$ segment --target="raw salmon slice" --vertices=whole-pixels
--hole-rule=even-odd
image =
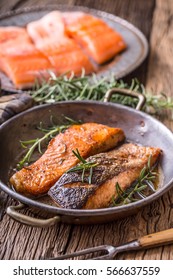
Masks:
[[[0,50],[0,54],[3,54],[7,49],[12,51],[14,48],[14,41],[20,43],[23,41],[30,41],[29,37],[28,39],[28,34],[27,34],[25,29],[21,27],[16,27],[10,26],[8,27],[0,27],[0,46],[1,46]]]
[[[25,46],[25,44],[26,40],[28,44],[28,36],[25,29],[23,28],[18,27],[14,27],[10,26],[11,27],[0,27],[0,70],[4,72],[6,72],[6,66],[3,58],[8,55],[9,55],[15,51],[16,51],[16,49],[15,44],[20,44],[21,44],[21,46],[23,41]],[[14,41],[15,43],[14,45]]]
[[[15,55],[10,55],[6,57],[3,57],[2,62],[2,68],[1,70],[10,78],[17,89],[23,89],[32,87],[36,82],[40,82],[41,83],[43,79],[48,79],[49,77],[48,69],[53,70],[52,67],[49,62],[43,55],[38,52],[26,52],[25,54]]]
[[[118,196],[116,189],[116,185],[118,182],[122,190],[127,189],[140,175],[141,170],[147,165],[150,155],[151,157],[151,167],[155,164],[161,152],[162,151],[158,148],[137,146],[137,145],[131,143],[129,144],[125,144],[118,148],[106,153],[102,153],[92,156],[87,159],[87,162],[93,162],[98,164],[93,170],[91,184],[88,183],[90,171],[85,171],[85,175],[82,181],[82,171],[78,171],[68,172],[63,175],[48,192],[49,196],[56,202],[59,207],[78,209],[78,208],[89,209],[104,208],[109,206],[114,196],[115,200]]]
[[[27,194],[39,195],[47,192],[50,188],[60,177],[60,176],[70,168],[75,165],[79,162],[78,158],[73,154],[72,150],[78,149],[81,155],[85,158],[91,155],[101,152],[106,151],[114,147],[125,138],[124,132],[119,128],[112,128],[101,124],[91,123],[87,123],[80,125],[74,125],[69,128],[63,133],[61,133],[53,139],[51,140],[45,153],[33,164],[27,167],[22,169],[16,173],[11,177],[10,182],[14,187],[17,191],[22,193]]]
[[[48,76],[48,69],[53,70],[52,66],[48,59],[40,52],[35,47],[27,33],[25,28],[15,27],[1,27],[0,30],[0,70],[4,72],[12,81],[16,87],[20,89],[29,87],[34,84],[36,80]]]
[[[84,49],[88,55],[92,57],[93,60],[99,64],[104,63],[109,60],[122,51],[126,48],[126,44],[124,40],[121,35],[110,27],[102,20],[88,14],[76,13],[76,20],[72,11],[70,17],[70,13],[63,13],[63,17],[66,24],[66,31],[68,35],[76,40]]]
[[[53,11],[37,21],[29,23],[27,26],[28,33],[32,39],[38,50],[42,52],[48,58],[50,62],[56,70],[57,75],[62,74],[66,72],[73,71],[75,75],[79,75],[82,73],[82,69],[84,69],[86,74],[90,73],[95,70],[88,58],[77,43],[66,35],[65,30],[64,22],[62,18],[62,14],[57,11]]]

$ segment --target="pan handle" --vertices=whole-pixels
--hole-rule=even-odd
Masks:
[[[117,93],[127,96],[138,98],[139,102],[138,100],[138,103],[136,107],[136,110],[141,110],[144,105],[146,101],[146,97],[142,94],[138,92],[127,89],[121,89],[113,88],[109,90],[108,90],[105,95],[104,100],[104,102],[109,102],[111,98],[111,96],[115,93]]]
[[[18,212],[18,210],[21,210],[27,207],[27,206],[21,203],[20,203],[16,206],[9,206],[6,211],[7,214],[16,221],[26,225],[37,227],[48,227],[56,224],[60,222],[60,216],[56,216],[52,218],[46,219],[39,219],[27,216]]]

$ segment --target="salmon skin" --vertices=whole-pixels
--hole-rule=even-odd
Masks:
[[[85,175],[82,179],[82,171],[68,172],[63,175],[48,192],[49,195],[59,207],[74,209],[92,209],[108,207],[112,201],[112,197],[117,198],[116,185],[118,182],[122,190],[124,190],[131,186],[134,181],[139,177],[141,171],[145,165],[147,165],[150,155],[151,157],[151,167],[155,164],[161,152],[160,148],[144,147],[135,145],[131,143],[123,145],[119,148],[113,150],[106,153],[102,153],[92,156],[87,159],[87,162],[94,162],[98,164],[97,166],[93,168],[92,179],[91,184],[88,183],[89,173],[91,172],[85,172]]]
[[[102,64],[106,62],[122,51],[127,47],[125,42],[122,36],[118,32],[114,30],[109,26],[102,20],[98,18],[91,15],[79,12],[79,13],[76,12],[74,17],[73,12],[72,12],[70,17],[70,13],[63,13],[64,20],[66,24],[66,30],[67,34],[77,41],[91,58],[98,64]]]
[[[91,155],[106,151],[114,147],[119,143],[124,140],[125,136],[123,131],[119,128],[114,128],[106,126],[101,124],[93,123],[85,123],[81,125],[73,125],[69,128],[63,133],[61,133],[51,140],[45,153],[34,163],[28,167],[24,168],[17,172],[10,178],[10,182],[16,190],[18,192],[26,194],[36,195],[40,195],[46,193],[50,188],[62,175],[62,174],[75,165],[79,162],[78,158],[74,155],[72,151],[78,149],[82,157],[86,158]]]
[[[58,11],[53,11],[37,21],[29,23],[27,26],[27,31],[34,43],[38,50],[44,54],[49,60],[55,70],[57,75],[63,74],[69,71],[73,71],[75,75],[82,75],[82,69],[84,69],[86,74],[88,74],[94,71],[94,67],[87,56],[82,50],[80,46],[73,39],[68,37],[66,33],[64,22],[62,17],[62,13]]]

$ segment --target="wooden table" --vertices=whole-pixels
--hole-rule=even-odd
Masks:
[[[5,213],[6,207],[11,204],[15,204],[15,202],[5,194],[1,192],[0,197],[0,259],[33,259],[48,258],[57,256],[59,252],[70,252],[88,247],[104,244],[112,244],[117,245],[141,236],[173,227],[173,190],[140,211],[137,215],[119,220],[108,224],[81,226],[60,224],[56,226],[45,229],[39,228],[34,228],[22,225],[9,218]],[[150,53],[143,65],[125,79],[129,80],[133,77],[137,77],[149,89],[156,93],[163,91],[168,95],[173,97],[173,54],[172,50],[173,34],[171,31],[173,27],[173,5],[172,0],[152,0],[148,1],[144,0],[115,0],[100,0],[96,1],[86,0],[58,0],[41,0],[12,0],[14,1],[0,0],[0,12],[2,13],[8,10],[12,10],[23,7],[41,4],[57,4],[82,5],[106,11],[114,14],[126,19],[138,27],[145,34],[149,41]],[[169,245],[156,248],[136,252],[124,253],[118,255],[118,259],[173,259],[173,245]],[[170,120],[171,113],[166,111],[166,118],[161,120],[170,128],[173,128],[173,124]]]

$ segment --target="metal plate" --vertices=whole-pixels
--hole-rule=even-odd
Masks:
[[[115,57],[114,59],[100,67],[97,73],[98,77],[104,76],[109,77],[113,74],[117,79],[124,77],[138,67],[143,61],[146,57],[148,53],[148,44],[146,39],[142,32],[125,20],[111,14],[105,12],[92,9],[85,7],[74,6],[56,5],[51,6],[26,8],[10,12],[0,16],[0,26],[24,26],[31,21],[36,20],[40,18],[49,12],[53,10],[68,11],[82,11],[93,15],[102,18],[109,25],[114,29],[118,31],[122,35],[125,40],[127,45],[127,49],[123,52]],[[17,91],[6,75],[1,72],[0,73],[1,86],[3,90],[15,92]]]
[[[172,187],[173,183],[173,169],[172,165],[173,143],[173,135],[170,130],[166,128],[163,124],[152,117],[144,113],[118,104],[87,101],[75,102],[60,102],[56,104],[39,106],[31,109],[20,114],[3,124],[0,128],[0,188],[14,198],[30,206],[56,215],[60,215],[62,222],[73,223],[95,223],[108,221],[128,216],[135,213],[142,207],[150,203],[158,198]],[[15,166],[17,160],[21,154],[22,149],[19,140],[31,139],[39,137],[40,133],[36,128],[40,121],[46,124],[50,123],[50,115],[55,116],[56,123],[64,115],[85,122],[95,122],[104,124],[115,127],[121,127],[125,132],[126,136],[129,141],[138,143],[145,146],[151,146],[160,147],[163,151],[163,155],[160,162],[164,176],[162,185],[155,193],[140,201],[126,205],[104,209],[86,210],[61,209],[50,203],[47,197],[37,199],[28,198],[12,190],[8,185],[9,171],[11,166]]]

